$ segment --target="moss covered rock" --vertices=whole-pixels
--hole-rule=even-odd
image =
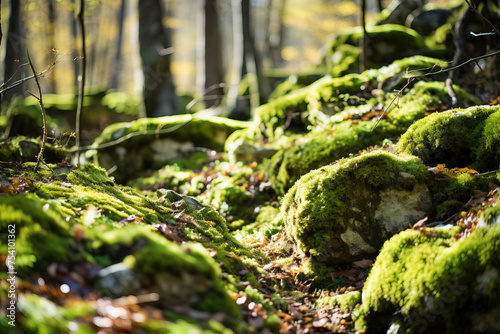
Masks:
[[[458,241],[453,237],[457,230],[431,229],[422,231],[408,230],[395,236],[384,245],[363,288],[362,302],[355,327],[367,329],[367,333],[385,332],[390,328],[396,333],[422,332],[431,333],[491,333],[500,331],[498,323],[500,283],[500,241],[500,225],[496,225],[476,229],[469,237]]]
[[[433,114],[413,124],[401,138],[397,146],[397,151],[417,155],[428,165],[446,164],[448,168],[457,167],[469,167],[480,171],[497,170],[500,165],[500,127],[500,106],[482,106],[465,109],[455,109],[440,113]]]
[[[383,25],[367,27],[368,39],[367,57],[370,61],[367,67],[376,68],[390,63],[395,60],[410,56],[414,54],[425,46],[424,39],[415,31],[400,25],[387,24]],[[329,42],[328,48],[329,52],[327,62],[330,66],[330,72],[333,76],[337,76],[357,71],[359,67],[358,63],[359,57],[359,41],[363,36],[363,31],[362,27],[356,27],[348,31],[337,36]]]
[[[356,158],[343,160],[335,165],[324,166],[305,175],[295,184],[285,196],[281,210],[285,224],[286,232],[296,243],[300,252],[324,262],[347,262],[375,256],[383,243],[393,235],[426,216],[431,209],[431,198],[426,184],[427,170],[418,158],[409,156],[401,157],[385,152],[376,152],[362,155]]]
[[[93,156],[106,170],[116,165],[117,169],[114,175],[117,181],[121,182],[138,176],[138,172],[153,168],[160,168],[168,162],[178,158],[188,158],[199,147],[211,150],[222,151],[227,138],[233,131],[245,128],[249,125],[245,122],[216,117],[205,118],[201,116],[184,115],[155,118],[144,118],[127,123],[114,123],[105,129],[92,145],[96,150],[90,151],[89,157]],[[109,143],[116,141],[113,145]]]
[[[309,96],[310,105],[324,106],[315,112],[311,111],[308,118],[310,123],[316,127],[304,136],[291,137],[291,142],[284,146],[270,159],[266,163],[266,169],[273,188],[278,194],[284,194],[301,176],[310,171],[373,145],[379,144],[386,138],[395,137],[405,132],[413,122],[426,114],[430,108],[447,103],[448,97],[444,83],[434,82],[418,82],[407,94],[401,97],[397,107],[389,110],[388,114],[379,123],[377,127],[373,128],[375,124],[373,119],[363,120],[363,115],[369,112],[378,103],[388,104],[394,96],[390,93],[386,96],[377,96],[361,100],[362,105],[352,106],[341,104],[338,111],[331,116],[327,116],[322,110],[329,104],[333,104],[340,99],[340,96],[335,97],[335,88],[326,84],[318,86],[315,97]],[[458,91],[470,102],[475,100],[457,87]],[[342,98],[349,98],[345,94]],[[383,75],[379,70],[378,75]]]
[[[200,243],[187,243],[180,245],[167,239],[159,233],[154,233],[146,226],[129,225],[122,228],[112,230],[101,233],[91,234],[95,239],[93,248],[98,249],[107,245],[114,248],[124,246],[138,250],[124,257],[124,263],[139,274],[140,279],[144,281],[153,280],[156,291],[160,294],[161,301],[165,306],[178,305],[191,305],[202,311],[213,312],[222,311],[236,318],[241,317],[240,312],[234,301],[228,295],[219,279],[220,267]]]

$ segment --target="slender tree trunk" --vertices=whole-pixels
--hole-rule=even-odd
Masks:
[[[274,67],[279,67],[283,60],[281,56],[281,52],[283,43],[284,36],[283,21],[283,16],[285,8],[285,0],[269,0],[268,7],[268,12],[266,20],[266,46],[268,57],[271,58]]]
[[[205,3],[205,96],[206,94],[205,105],[207,108],[219,105],[224,96],[224,91],[222,87],[224,81],[224,75],[222,57],[222,44],[218,10],[217,8],[218,0],[206,0]]]
[[[362,72],[367,69],[366,68],[368,64],[367,63],[367,53],[368,35],[366,29],[366,0],[361,0],[361,4],[360,23],[363,29],[363,35],[361,39],[360,40],[360,49],[359,68],[360,72]]]
[[[78,23],[80,29],[81,37],[81,49],[82,55],[81,64],[81,70],[78,79],[79,84],[76,117],[75,133],[76,133],[75,143],[77,148],[79,148],[81,144],[81,120],[83,109],[83,102],[85,94],[85,90],[87,69],[87,59],[86,40],[85,17],[85,0],[80,0],[79,10],[77,15]],[[77,152],[76,157],[76,162],[78,166],[80,163],[80,154],[81,153]]]
[[[118,27],[119,27],[116,46],[114,60],[113,69],[114,69],[111,73],[111,77],[109,85],[110,88],[117,89],[119,84],[120,77],[119,75],[122,70],[121,61],[122,63],[122,52],[121,52],[123,41],[123,35],[125,14],[126,0],[121,0],[120,10],[118,16]]]
[[[380,13],[384,8],[383,7],[382,0],[377,0],[377,8]]]
[[[55,30],[56,12],[54,6],[54,0],[47,0],[48,26],[47,36],[48,42],[48,49],[51,50],[55,48]],[[49,93],[55,93],[56,82],[55,71],[52,71],[50,78],[51,79],[47,78],[46,83],[47,83],[46,88]],[[46,52],[46,64],[53,62],[54,58],[54,54],[51,52]]]
[[[194,2],[196,17],[196,30],[195,53],[195,78],[196,94],[198,97],[204,95],[205,91],[205,8],[204,10],[205,5],[204,2],[198,1]]]
[[[10,3],[10,16],[6,41],[6,49],[4,65],[3,81],[4,83],[16,81],[26,76],[26,72],[24,68],[19,66],[25,58],[25,47],[21,15],[21,2],[12,0]],[[11,101],[16,96],[23,96],[25,91],[27,90],[27,82],[3,93],[2,99],[5,101]]]
[[[250,74],[249,82],[250,102],[251,109],[254,110],[260,103],[260,98],[262,95],[261,89],[262,77],[262,71],[260,57],[256,49],[254,36],[251,21],[250,4],[250,0],[242,0],[242,14],[243,32],[244,48],[243,75]]]
[[[143,97],[147,117],[156,117],[175,114],[179,113],[179,103],[176,95],[170,68],[172,48],[171,47],[171,41],[163,25],[163,12],[161,0],[141,0],[139,3],[139,41],[144,77]]]

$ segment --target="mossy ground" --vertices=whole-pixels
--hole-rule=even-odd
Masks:
[[[449,109],[450,101],[443,81],[418,81],[401,94],[374,130],[373,126],[400,89],[415,70],[444,64],[438,59],[418,56],[395,61],[391,65],[337,78],[325,77],[310,83],[310,77],[283,85],[273,100],[257,109],[252,122],[237,122],[221,118],[185,115],[115,124],[107,128],[92,146],[100,151],[100,164],[108,169],[117,164],[116,180],[129,182],[127,187],[119,184],[102,168],[87,164],[75,169],[54,157],[56,164],[42,165],[38,172],[33,172],[34,162],[24,163],[14,139],[0,153],[0,192],[9,194],[0,196],[0,236],[4,238],[7,225],[16,224],[16,261],[19,284],[18,322],[24,333],[50,333],[70,330],[95,333],[111,321],[112,330],[145,331],[149,333],[185,333],[191,330],[208,333],[266,333],[300,329],[347,332],[352,329],[351,310],[359,301],[361,287],[371,265],[327,265],[306,259],[303,255],[332,256],[323,238],[332,229],[345,230],[349,202],[339,194],[349,194],[347,200],[358,200],[366,187],[375,192],[371,202],[378,203],[378,193],[388,188],[409,189],[421,182],[429,186],[435,211],[428,216],[456,217],[472,195],[479,204],[488,202],[489,208],[476,216],[484,222],[499,221],[495,196],[484,196],[500,179],[497,174],[479,175],[467,172],[456,175],[431,175],[419,157],[372,151],[374,146],[392,151],[399,136],[408,132],[398,145],[400,152],[423,143],[437,152],[447,138],[458,139],[461,130],[472,153],[469,166],[487,171],[494,170],[498,160],[498,113],[495,108],[479,108],[472,132],[448,114],[475,114],[471,111],[456,110],[433,115],[437,111]],[[359,327],[378,328],[391,322],[408,323],[408,312],[425,318],[436,304],[425,300],[444,300],[442,277],[456,276],[460,283],[473,284],[476,293],[450,308],[452,312],[474,307],[474,312],[499,308],[487,296],[498,292],[497,264],[498,227],[482,227],[472,233],[467,224],[468,212],[459,223],[463,229],[460,235],[444,230],[406,231],[386,243],[367,284],[360,310]],[[121,265],[130,290],[111,290],[97,273]],[[121,101],[123,97],[111,95],[103,103],[112,108],[134,109],[133,101]],[[230,145],[239,141],[251,145],[251,151],[227,158]],[[454,86],[464,106],[480,103],[477,98]],[[3,279],[0,285],[1,307],[5,310],[9,286]],[[113,309],[132,319],[127,330],[114,316]],[[173,148],[190,153],[154,160]],[[0,317],[0,330],[12,330],[2,310]],[[421,131],[411,125],[421,118],[426,130]],[[452,328],[448,318],[436,327],[445,330]],[[20,137],[17,142],[25,141],[34,148],[37,141]],[[262,164],[262,153],[277,152]],[[477,314],[471,320],[475,325],[486,319]],[[303,252],[294,253],[293,242],[299,243]],[[437,163],[456,157],[444,153]],[[384,240],[376,230],[374,236],[381,246]],[[2,244],[0,251],[3,259],[9,250]],[[412,39],[408,41],[421,48],[423,41]],[[390,319],[394,311],[401,311],[399,319]],[[68,294],[59,289],[66,284],[72,291]],[[248,164],[236,161],[243,156]],[[362,207],[370,214],[369,204]],[[450,127],[457,124],[457,134]],[[1,118],[0,127],[8,124]]]

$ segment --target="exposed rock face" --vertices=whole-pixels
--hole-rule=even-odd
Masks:
[[[315,170],[303,176],[286,195],[282,207],[282,212],[288,236],[294,239],[300,252],[307,256],[312,256],[320,261],[334,263],[347,262],[375,256],[385,240],[426,216],[431,210],[431,195],[425,183],[427,171],[418,158],[409,156],[401,157],[384,152],[366,154]]]

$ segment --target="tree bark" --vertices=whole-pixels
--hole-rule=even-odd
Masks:
[[[262,69],[260,57],[256,49],[255,40],[251,23],[250,2],[249,0],[242,0],[242,14],[244,47],[242,76],[243,75],[249,74],[254,77],[249,79],[250,105],[252,110],[256,108],[260,103],[260,97],[263,96],[261,91],[262,85]]]
[[[171,56],[172,50],[170,37],[163,25],[163,9],[161,4],[161,0],[141,0],[139,3],[139,34],[140,54],[142,62],[144,77],[143,98],[147,117],[157,117],[176,114],[179,113],[179,103],[175,91],[171,70]]]
[[[25,47],[22,22],[21,17],[21,5],[20,1],[10,1],[10,16],[6,40],[6,50],[4,64],[3,83],[13,82],[27,76],[23,67],[21,67],[22,61],[25,57]],[[25,96],[24,92],[27,90],[27,82],[6,91],[2,95],[2,100],[6,101],[10,101],[17,96]]]
[[[119,75],[123,69],[121,65],[122,59],[122,52],[121,52],[123,41],[124,22],[125,16],[126,0],[121,1],[120,9],[117,20],[119,29],[118,32],[113,66],[114,70],[111,72],[111,76],[109,86],[109,88],[116,89],[118,88],[120,76]]]
[[[283,15],[285,8],[285,0],[268,0],[268,8],[266,22],[266,43],[267,55],[271,60],[274,67],[279,67],[283,60],[281,56],[281,52],[283,43],[284,36],[283,21]]]
[[[205,105],[207,108],[219,105],[224,96],[224,91],[221,84],[225,81],[224,76],[222,56],[222,46],[219,16],[217,6],[217,0],[206,0],[205,3],[205,96],[206,94]]]
[[[359,23],[363,30],[363,35],[361,39],[360,40],[360,50],[359,65],[359,69],[360,73],[366,70],[368,64],[367,63],[367,53],[368,35],[366,29],[366,0],[361,0],[361,4],[360,23]]]

